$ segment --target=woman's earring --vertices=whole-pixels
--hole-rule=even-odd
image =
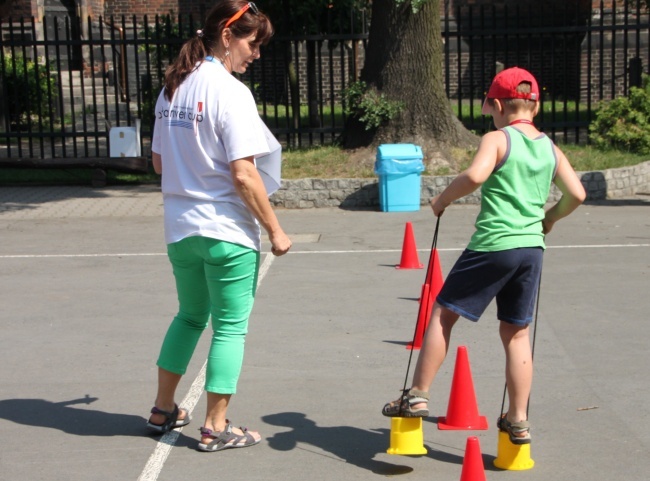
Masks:
[[[229,50],[227,49],[225,53],[225,55],[227,58],[230,54]]]

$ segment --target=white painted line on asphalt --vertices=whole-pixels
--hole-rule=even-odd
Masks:
[[[368,253],[372,254],[379,253],[391,253],[402,252],[402,249],[376,249],[372,250],[328,250],[300,251],[290,251],[289,254],[355,254]],[[547,249],[570,249],[593,248],[607,248],[650,247],[650,244],[609,244],[605,245],[576,245],[554,246],[547,246]],[[465,247],[460,247],[458,248],[436,248],[440,252],[446,252],[461,251],[465,250]],[[430,252],[430,249],[417,249],[418,252]]]
[[[576,245],[554,246],[547,246],[547,249],[564,249],[585,248],[610,248],[633,247],[650,247],[650,244],[608,244],[606,245]]]
[[[155,448],[138,479],[138,481],[155,481],[158,477],[168,456],[175,444],[183,428],[178,428],[164,434],[158,442]],[[194,409],[204,390],[206,366],[206,361],[191,386],[187,394],[180,404],[190,415]],[[271,254],[267,254],[259,269],[257,287],[259,287],[266,274],[270,268],[275,256]]]
[[[28,259],[32,258],[36,259],[49,258],[88,258],[111,257],[136,257],[159,256],[166,256],[166,253],[97,253],[93,254],[34,254],[0,255],[0,259]],[[307,254],[359,254],[392,253],[401,252],[403,249],[374,249],[370,250],[325,250],[303,251],[291,251],[286,255]],[[605,248],[627,248],[650,247],[650,244],[604,244],[602,245],[569,245],[547,246],[547,249],[582,249]],[[457,248],[437,248],[439,252],[463,251],[465,247]],[[416,249],[420,252],[430,252],[430,249]],[[266,251],[261,254],[268,254]]]
[[[0,255],[0,258],[81,258],[88,257],[92,258],[103,257],[133,257],[156,256],[166,256],[166,253],[113,253],[115,254],[107,253],[97,253],[93,254],[40,254],[30,255],[26,254],[22,255]]]

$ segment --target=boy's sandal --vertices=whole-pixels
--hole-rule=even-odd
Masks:
[[[498,428],[502,431],[508,433],[510,442],[516,445],[531,444],[530,423],[527,421],[512,422],[508,421],[504,413],[497,422]]]
[[[198,446],[198,450],[208,452],[218,451],[230,448],[240,448],[252,446],[260,442],[261,438],[256,440],[248,431],[248,428],[244,427],[239,428],[243,433],[243,435],[238,435],[232,432],[232,426],[228,420],[226,420],[227,424],[226,429],[220,432],[213,431],[204,427],[200,427],[201,436],[212,438],[212,442],[206,443],[199,442]]]
[[[163,424],[154,424],[149,420],[147,423],[147,427],[157,433],[164,434],[175,428],[183,427],[189,424],[191,420],[191,417],[187,411],[183,409],[185,416],[183,419],[179,419],[180,408],[175,404],[174,410],[170,412],[162,410],[154,406],[151,410],[151,414],[156,414],[163,415],[166,419]]]
[[[429,399],[429,395],[427,392],[411,388],[404,391],[400,399],[387,403],[382,410],[382,415],[389,417],[402,417],[409,418],[426,417],[430,414],[428,408],[424,408],[414,409],[412,406],[416,404],[428,403]]]

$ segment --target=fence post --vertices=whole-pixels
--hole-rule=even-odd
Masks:
[[[642,71],[643,73],[642,61],[640,57],[634,57],[629,60],[628,72],[629,80],[629,87],[641,87],[642,83]]]
[[[4,80],[0,84],[0,131],[7,132],[7,127],[5,115],[6,109],[5,111],[4,94]]]

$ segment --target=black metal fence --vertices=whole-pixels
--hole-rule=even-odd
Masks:
[[[151,134],[153,108],[166,67],[184,42],[199,26],[192,18],[138,17],[113,19],[46,18],[42,21],[1,21],[0,61],[0,158],[89,158],[110,156],[110,128],[141,125],[140,150],[147,156]],[[518,65],[533,71],[543,90],[539,125],[556,140],[587,142],[587,129],[598,102],[627,94],[630,87],[639,85],[650,61],[648,16],[637,1],[635,8],[575,10],[546,12],[542,1],[536,11],[485,6],[452,9],[446,0],[441,21],[443,26],[445,87],[453,106],[466,127],[483,134],[490,126],[480,112],[480,104],[493,76],[499,68]],[[343,130],[346,115],[342,92],[360,75],[368,35],[364,27],[360,32],[274,38],[248,73],[242,77],[254,93],[263,119],[284,144],[293,147],[333,143]]]
[[[489,120],[480,114],[482,99],[494,75],[501,68],[516,65],[529,69],[536,77],[542,90],[541,109],[537,122],[553,139],[574,143],[588,142],[588,128],[599,102],[627,95],[631,86],[641,86],[643,73],[647,73],[650,56],[648,41],[650,27],[648,12],[639,0],[626,2],[624,8],[617,8],[615,1],[607,10],[601,1],[599,9],[591,9],[591,2],[567,2],[563,8],[558,6],[558,2],[540,2],[533,8],[485,6],[458,8],[452,14],[446,9],[444,20],[446,90],[465,126],[480,133],[489,129]]]

